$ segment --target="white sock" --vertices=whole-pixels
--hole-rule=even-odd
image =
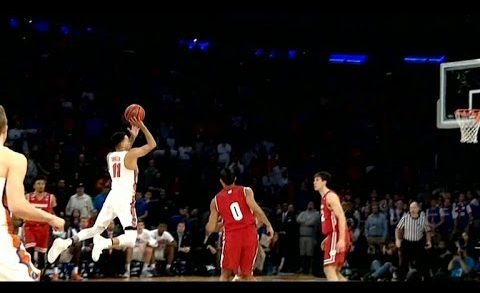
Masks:
[[[171,266],[170,264],[167,264],[166,267],[167,270],[169,270]]]
[[[78,266],[75,266],[72,271],[72,274],[78,274]]]
[[[144,264],[143,267],[142,272],[147,270],[148,268],[148,264]]]
[[[126,264],[125,267],[126,272],[130,272],[130,264]]]
[[[54,267],[54,274],[59,274],[59,268],[58,267]]]

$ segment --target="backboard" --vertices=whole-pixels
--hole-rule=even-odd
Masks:
[[[437,128],[443,129],[460,128],[455,118],[455,110],[460,109],[480,109],[480,59],[474,59],[468,60],[443,63],[440,66],[440,97],[437,102]]]

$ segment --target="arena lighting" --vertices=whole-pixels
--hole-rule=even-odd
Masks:
[[[9,20],[9,25],[11,28],[15,28],[14,29],[19,27],[19,22],[18,18],[14,17],[11,17]]]
[[[289,59],[293,59],[296,58],[297,54],[297,50],[291,49],[288,51],[288,57]]]
[[[407,63],[426,64],[438,64],[442,63],[446,61],[446,56],[407,56],[402,60]]]
[[[329,60],[330,63],[337,64],[363,64],[367,61],[368,57],[367,55],[363,54],[331,54]]]
[[[181,47],[185,47],[189,49],[191,51],[193,51],[197,49],[202,52],[206,52],[211,46],[211,42],[195,38],[193,39],[181,39],[179,40],[179,44]]]
[[[70,29],[69,27],[65,25],[61,25],[60,28],[60,32],[65,35],[68,35],[70,33]]]
[[[47,21],[41,20],[39,21],[35,21],[32,26],[36,31],[43,32],[48,32],[49,30],[49,23]]]
[[[271,59],[275,58],[277,56],[277,52],[273,49],[272,49],[269,54],[268,57]]]
[[[256,57],[260,57],[264,54],[264,50],[262,49],[256,49],[254,54]]]
[[[200,50],[201,51],[203,52],[208,50],[209,46],[210,48],[210,43],[207,41],[201,41],[203,42],[198,42],[198,46]]]

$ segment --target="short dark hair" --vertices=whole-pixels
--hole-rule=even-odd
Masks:
[[[117,146],[125,137],[126,133],[122,131],[118,131],[120,132],[115,132],[111,137],[110,139],[111,145],[113,148],[117,147]]]
[[[327,181],[328,184],[331,180],[331,176],[332,177],[330,173],[325,171],[320,171],[316,173],[315,172],[314,178],[319,177],[324,181]]]
[[[34,181],[34,184],[36,181],[40,181],[39,180],[47,182],[47,177],[44,175],[40,175],[36,177]]]
[[[235,181],[236,177],[234,171],[229,168],[223,168],[220,172],[220,178],[223,182],[224,184],[229,185],[233,184]]]

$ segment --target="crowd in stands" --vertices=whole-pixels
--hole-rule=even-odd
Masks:
[[[323,73],[308,65],[309,60],[281,61],[258,60],[252,57],[225,56],[214,50],[207,53],[191,52],[172,46],[162,51],[165,56],[157,56],[154,49],[161,45],[145,37],[133,43],[128,36],[117,34],[108,39],[92,36],[51,36],[7,31],[3,36],[6,40],[0,51],[0,99],[10,116],[7,146],[28,156],[28,166],[25,187],[30,192],[36,176],[45,175],[48,179],[47,188],[57,199],[55,213],[67,219],[66,232],[53,237],[70,237],[79,231],[92,225],[109,192],[109,179],[105,158],[109,150],[107,140],[113,132],[128,127],[122,119],[123,110],[131,103],[141,104],[146,110],[146,124],[155,136],[158,146],[148,157],[139,160],[140,173],[136,197],[136,209],[139,220],[137,242],[134,249],[115,248],[105,251],[97,265],[90,260],[92,242],[87,240],[65,252],[49,270],[52,279],[78,279],[105,276],[122,277],[164,275],[218,275],[222,238],[217,233],[205,235],[210,200],[220,189],[219,170],[224,167],[232,168],[237,173],[237,183],[252,187],[255,197],[273,224],[276,232],[271,242],[262,236],[266,231],[259,229],[260,246],[256,274],[298,273],[322,276],[322,262],[319,208],[320,196],[313,191],[312,175],[320,169],[333,173],[333,186],[341,197],[354,244],[345,269],[350,279],[393,280],[398,266],[398,249],[395,245],[395,227],[413,199],[419,202],[434,236],[433,247],[425,252],[432,278],[477,279],[480,263],[477,243],[480,231],[480,192],[472,166],[466,166],[476,151],[467,149],[464,157],[449,156],[444,144],[456,142],[456,137],[440,134],[434,128],[434,102],[416,101],[419,96],[433,96],[429,88],[416,87],[417,78],[385,77],[379,83],[377,72],[370,68],[365,75],[356,69],[325,67]],[[104,232],[104,237],[114,237],[124,232],[116,220]],[[436,71],[420,69],[426,80],[437,80]],[[451,146],[449,152],[463,151],[465,146]],[[399,91],[387,90],[400,85]]]

